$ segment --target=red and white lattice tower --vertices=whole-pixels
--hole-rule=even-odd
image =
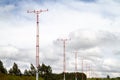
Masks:
[[[77,80],[77,50],[75,53],[75,80]]]
[[[64,75],[63,80],[65,80],[66,67],[66,53],[65,55],[66,49],[66,41],[71,40],[69,39],[58,39],[58,41],[63,41],[63,58],[64,56],[63,61],[63,71],[64,69],[63,73]]]
[[[83,55],[81,58],[81,62],[82,74],[82,80],[84,79],[84,74],[83,76],[84,70],[84,61],[85,57]]]
[[[36,70],[37,68],[36,75],[36,80],[38,80],[38,76],[39,78],[38,73],[39,59],[39,15],[40,13],[48,11],[48,9],[46,10],[39,10],[27,11],[27,13],[35,13],[36,15],[36,27],[37,25],[36,30]]]

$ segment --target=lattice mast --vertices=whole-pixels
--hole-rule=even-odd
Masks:
[[[66,53],[65,55],[66,49],[66,41],[71,40],[69,39],[58,39],[58,41],[63,41],[63,73],[64,75],[63,80],[65,80],[66,67]]]
[[[82,59],[81,58],[82,62],[82,80],[84,80],[84,74],[83,76],[84,71],[84,67],[83,64],[84,66],[83,60],[84,62],[84,56],[81,57]]]
[[[38,76],[39,78],[38,73],[39,59],[39,15],[40,13],[48,11],[48,9],[46,10],[37,10],[29,11],[28,9],[27,13],[35,13],[36,15],[36,70],[37,68],[36,75],[36,80],[38,80]]]
[[[77,80],[77,50],[75,53],[75,80]]]

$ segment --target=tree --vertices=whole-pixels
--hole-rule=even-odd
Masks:
[[[34,66],[32,65],[34,64],[31,64],[29,73],[31,74],[29,75],[35,76],[36,74],[36,70]]]
[[[38,69],[38,70],[40,74],[40,76],[45,78],[45,80],[53,80],[52,77],[52,70],[50,66],[47,66],[43,63],[41,67],[39,64]]]
[[[25,69],[24,74],[25,76],[29,76],[30,74],[29,75],[29,71],[26,70],[28,69]]]
[[[15,63],[14,63],[12,68],[10,68],[9,73],[9,74],[16,75],[21,75],[21,73],[20,69],[19,69],[17,64]]]
[[[107,79],[110,79],[110,77],[111,76],[107,75]]]
[[[1,60],[0,61],[0,73],[2,73],[7,74],[7,70],[5,69]]]
[[[42,64],[42,66],[39,65],[38,68],[38,70],[41,76],[43,77],[45,73],[45,64]]]

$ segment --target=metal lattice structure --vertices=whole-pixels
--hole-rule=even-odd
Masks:
[[[66,49],[66,41],[71,40],[69,39],[58,39],[58,41],[62,41],[63,43],[63,73],[64,75],[63,80],[65,80],[66,67],[66,53],[65,55]]]
[[[36,80],[38,80],[39,76],[38,73],[39,59],[39,15],[40,13],[48,11],[48,9],[46,10],[39,10],[27,11],[27,13],[35,13],[36,15],[36,27],[37,25],[36,30],[36,70],[37,68],[36,73]]]

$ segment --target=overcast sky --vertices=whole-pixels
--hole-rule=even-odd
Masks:
[[[66,38],[71,40],[67,41],[66,44],[66,71],[69,72],[74,72],[75,60],[75,51],[78,51],[78,71],[81,72],[82,60],[83,59],[84,72],[88,74],[88,77],[94,76],[101,77],[105,77],[110,74],[110,77],[120,77],[120,25],[119,27],[120,21],[120,0],[0,0],[0,58],[3,62],[5,67],[9,70],[12,66],[14,62],[16,62],[21,70],[24,71],[24,69],[29,69],[30,67],[30,63],[35,64],[36,59],[35,61],[36,52],[35,54],[36,38],[36,15],[31,13],[27,14],[27,10],[35,10],[46,9],[50,10],[48,12],[44,12],[40,14],[40,64],[44,63],[51,66],[54,73],[59,73],[63,72],[63,44],[61,41],[57,41],[57,39],[62,39]],[[90,70],[91,71],[95,74],[90,74]]]

